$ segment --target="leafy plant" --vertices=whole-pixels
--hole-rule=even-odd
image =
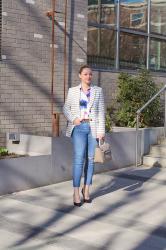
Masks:
[[[138,76],[133,76],[127,73],[123,73],[119,74],[118,85],[117,102],[112,105],[107,109],[106,118],[106,130],[108,133],[111,129],[112,125],[127,127],[135,127],[136,123],[136,111],[144,105],[150,98],[156,94],[161,86],[157,87],[150,74],[148,70],[140,70]],[[163,118],[163,111],[161,107],[161,100],[160,95],[141,113],[140,118],[140,127],[158,126],[162,126]]]
[[[106,122],[105,126],[106,128],[106,132],[110,132],[111,130],[112,125],[111,120],[110,111],[109,113],[109,109],[108,107],[106,114]]]
[[[158,92],[159,88],[157,87],[150,74],[148,70],[141,70],[137,76],[133,76],[126,73],[120,73],[118,80],[118,91],[117,98],[118,106],[115,117],[115,121],[116,125],[121,126],[131,127],[135,127],[136,123],[136,111],[140,108],[154,95]],[[153,126],[157,125],[161,125],[161,104],[160,97],[157,97],[141,114],[140,119],[140,123],[141,127]]]
[[[107,108],[106,115],[106,132],[110,132],[112,130],[112,126],[116,125],[115,124],[116,116],[115,118],[115,114],[116,108],[115,110],[116,105],[115,103],[111,103],[113,104],[111,105]]]
[[[3,156],[8,155],[8,150],[4,147],[0,147],[0,155]]]

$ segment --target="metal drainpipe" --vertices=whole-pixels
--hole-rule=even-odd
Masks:
[[[148,34],[147,41],[147,49],[146,53],[147,51],[146,62],[146,67],[148,71],[150,67],[150,37],[151,21],[151,15],[150,11],[151,7],[151,0],[148,0],[147,4],[148,3],[147,15],[148,13],[147,18],[147,30]]]
[[[138,160],[138,143],[139,129],[139,122],[140,114],[138,111],[136,118],[136,140],[135,144],[136,142],[135,149],[135,164],[137,168],[139,163]]]
[[[51,62],[51,107],[52,125],[52,136],[59,136],[59,115],[58,113],[54,113],[54,83],[55,71],[54,73],[55,65],[55,9],[56,1],[54,0],[52,0],[52,14],[51,12],[52,20],[52,48],[51,53],[52,51]]]
[[[59,136],[59,129],[60,113],[55,113],[54,110],[54,80],[55,74],[54,70],[55,66],[55,27],[55,9],[56,1],[54,0],[52,0],[52,11],[47,11],[46,14],[49,18],[52,18],[52,41],[51,60],[51,108],[52,126],[52,136]],[[66,77],[67,59],[67,8],[68,0],[65,0],[65,19],[64,38],[64,101],[65,103],[66,89]],[[60,13],[62,12],[58,12],[56,13]]]
[[[65,0],[65,20],[64,35],[64,101],[65,103],[66,91],[66,76],[67,60],[67,8],[68,0]]]
[[[116,70],[119,70],[119,56],[120,58],[119,54],[120,38],[120,1],[121,0],[117,1],[117,7],[116,11],[117,15],[116,21],[117,25],[116,30],[116,55],[115,64]]]

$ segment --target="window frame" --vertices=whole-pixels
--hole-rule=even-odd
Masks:
[[[120,68],[120,59],[119,55],[120,43],[120,36],[121,32],[130,34],[144,36],[146,39],[147,37],[146,56],[146,68],[149,70],[153,71],[150,67],[150,43],[151,39],[157,39],[162,41],[160,42],[166,42],[166,34],[160,34],[152,33],[151,30],[151,0],[148,0],[147,3],[147,29],[148,30],[144,31],[137,30],[133,28],[125,28],[120,26],[120,0],[116,1],[115,2],[115,13],[116,17],[115,20],[116,20],[115,24],[109,24],[93,23],[88,21],[88,27],[92,26],[100,29],[104,28],[109,30],[110,29],[115,31],[116,33],[116,46],[115,61],[116,59],[115,67],[109,69],[111,71],[119,71],[123,69],[124,68]],[[98,0],[99,8],[100,10],[101,6],[101,0]],[[103,70],[103,68],[99,68],[93,67],[97,70]],[[133,70],[129,68],[128,70],[134,71]],[[106,71],[108,71],[108,67],[107,69],[106,67]],[[159,72],[163,72],[163,71],[157,71]],[[164,71],[164,73],[166,73],[166,71]]]
[[[2,0],[0,0],[0,61],[2,58]]]

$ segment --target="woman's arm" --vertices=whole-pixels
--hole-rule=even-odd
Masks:
[[[103,90],[101,89],[99,100],[98,113],[98,121],[97,134],[97,138],[101,139],[104,138],[105,134],[105,106],[104,99]]]

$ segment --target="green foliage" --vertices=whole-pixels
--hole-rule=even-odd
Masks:
[[[0,156],[8,155],[8,150],[4,147],[0,147]]]
[[[140,108],[154,95],[158,92],[159,88],[155,84],[151,77],[149,72],[146,70],[141,70],[137,76],[133,76],[126,73],[120,73],[118,80],[118,91],[117,98],[118,106],[115,117],[115,124],[118,126],[135,127],[136,123],[136,111]],[[141,127],[153,126],[157,125],[157,126],[161,125],[161,108],[160,97],[158,97],[141,113],[140,122]]]
[[[112,126],[115,125],[115,119],[116,121],[115,113],[116,109],[115,108],[116,104],[114,103],[113,102],[111,106],[107,108],[106,115],[106,132],[110,132],[112,130]]]
[[[111,108],[107,108],[106,117],[106,122],[105,126],[106,128],[106,132],[110,132],[111,130],[112,125],[111,118]]]

